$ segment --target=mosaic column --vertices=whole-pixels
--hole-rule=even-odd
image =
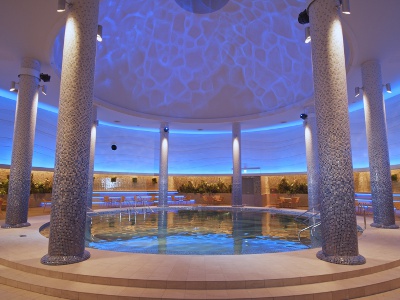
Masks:
[[[169,129],[168,124],[162,124],[160,131],[160,154],[159,177],[159,201],[158,206],[163,207],[168,205],[168,158],[169,136]]]
[[[94,172],[94,163],[95,153],[96,139],[98,122],[97,117],[97,107],[93,105],[92,118],[91,132],[90,149],[89,167],[88,184],[88,190],[87,207],[90,211],[92,209],[93,189],[93,184],[94,178],[93,180]]]
[[[308,192],[308,205],[309,209],[314,209],[319,210],[319,194],[319,165],[318,154],[317,131],[317,127],[315,113],[312,108],[308,108],[307,113],[307,119],[303,123],[305,131],[306,158],[307,162],[307,170]]]
[[[232,128],[232,139],[233,161],[233,167],[232,190],[232,207],[239,206],[243,206],[242,201],[242,184],[241,161],[241,123],[233,123]]]
[[[320,200],[322,243],[322,250],[318,252],[317,257],[322,260],[333,263],[353,265],[365,263],[365,258],[358,253],[357,227],[354,203],[354,185],[348,109],[347,89],[343,37],[342,29],[337,7],[338,3],[336,0],[316,0],[311,2],[308,10],[312,40],[312,54],[316,119],[318,126],[317,132],[319,165],[320,169]]]
[[[370,226],[385,228],[398,228],[395,221],[392,186],[388,145],[387,137],[385,107],[382,92],[381,68],[379,62],[375,61],[368,61],[362,64],[362,76],[366,130],[368,146],[369,159],[370,179],[372,199],[373,215],[373,222]]]
[[[92,117],[94,77],[99,0],[74,0],[67,17],[64,41],[63,60],[61,79],[59,112],[58,119],[55,162],[48,254],[43,257],[41,262],[45,264],[58,265],[75,263],[88,259],[90,254],[85,248],[85,226],[89,168],[91,123]]]
[[[9,188],[7,203],[7,207],[5,224],[0,227],[4,228],[14,228],[30,226],[27,221],[30,192],[32,160],[36,122],[38,99],[38,86],[40,79],[40,62],[31,58],[24,58],[21,63],[19,79],[19,87],[15,117],[12,153],[12,157],[10,169]]]

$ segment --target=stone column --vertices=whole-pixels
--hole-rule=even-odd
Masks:
[[[30,226],[31,225],[27,222],[30,191],[32,160],[36,122],[38,99],[38,86],[40,79],[40,62],[31,58],[24,58],[21,63],[21,67],[19,77],[19,87],[17,99],[17,104],[15,117],[11,165],[10,169],[9,188],[7,203],[7,208],[5,224],[0,227],[5,228],[14,228]]]
[[[159,199],[158,206],[163,207],[168,206],[168,158],[169,136],[169,129],[168,124],[163,124],[160,128],[160,154],[159,177]]]
[[[391,228],[398,228],[395,222],[392,187],[389,154],[387,137],[385,109],[382,92],[381,68],[378,61],[368,61],[362,64],[362,71],[363,93],[366,129],[369,158],[370,180],[371,187],[373,214],[373,223],[370,225],[374,227]]]
[[[233,167],[232,190],[232,207],[239,206],[243,206],[242,199],[242,184],[241,161],[241,123],[233,123],[232,128],[232,140],[233,162]]]
[[[88,186],[88,190],[87,207],[90,211],[92,209],[93,187],[94,165],[95,152],[96,140],[97,128],[98,124],[97,115],[97,107],[93,105],[92,118],[91,132],[90,151],[89,165]]]
[[[58,265],[75,263],[88,259],[90,254],[85,248],[85,226],[89,168],[91,123],[92,116],[94,77],[96,49],[96,41],[99,6],[99,0],[74,0],[67,17],[65,32],[58,121],[52,203],[49,244],[48,254],[43,257],[41,262],[45,264]]]
[[[305,140],[306,150],[307,170],[308,192],[308,205],[309,209],[314,209],[319,210],[319,175],[320,177],[319,170],[318,150],[317,135],[317,128],[316,119],[315,115],[314,108],[307,108],[307,119],[303,123],[305,130]]]
[[[337,8],[338,2],[334,0],[315,0],[309,5],[308,10],[312,40],[312,54],[316,119],[318,126],[317,132],[320,174],[320,201],[322,242],[322,250],[318,252],[317,257],[322,260],[333,263],[342,264],[365,264],[365,258],[359,255],[358,248],[357,229],[354,199],[354,188],[348,107],[346,76],[342,28]]]

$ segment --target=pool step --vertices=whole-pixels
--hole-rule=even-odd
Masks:
[[[106,284],[99,284],[69,281],[65,279],[45,276],[30,273],[0,265],[0,284],[7,285],[32,292],[65,299],[100,299],[104,300],[121,299],[139,299],[143,300],[158,299],[189,299],[193,300],[202,299],[286,299],[320,299],[329,300],[350,299],[367,296],[400,288],[400,267],[393,268],[367,275],[344,279],[317,283],[295,285],[279,287],[267,287],[259,288],[255,287],[223,289],[173,289],[142,287],[132,287],[107,284],[107,278],[103,278]]]

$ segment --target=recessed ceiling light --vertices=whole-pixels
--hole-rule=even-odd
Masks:
[[[282,124],[287,123],[287,121],[281,121]]]
[[[201,131],[204,129],[200,128],[196,130]]]
[[[120,123],[120,121],[118,120],[114,120],[115,123]]]

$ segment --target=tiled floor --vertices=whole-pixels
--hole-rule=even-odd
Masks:
[[[245,290],[252,287],[257,288],[273,286],[287,286],[288,296],[298,288],[297,284],[341,279],[346,278],[348,271],[367,272],[371,268],[380,266],[386,263],[400,260],[400,230],[385,230],[368,227],[359,240],[360,253],[367,258],[367,264],[360,266],[351,266],[335,265],[318,260],[315,256],[317,249],[313,249],[287,253],[262,254],[238,256],[229,255],[219,256],[193,256],[138,254],[118,253],[89,249],[91,256],[90,260],[77,264],[55,267],[40,265],[40,259],[47,251],[47,240],[37,232],[41,225],[49,220],[49,209],[36,208],[29,210],[29,221],[33,226],[18,229],[0,230],[0,259],[15,262],[22,265],[27,269],[34,268],[44,274],[49,274],[53,271],[64,276],[69,276],[72,280],[80,278],[84,275],[95,283],[102,284],[101,279],[109,283],[114,280],[125,286],[133,284],[137,287],[148,287],[147,292],[152,291],[156,299],[183,292],[187,295],[198,293],[197,289],[207,289],[207,296],[215,296],[230,299],[230,293],[235,293],[236,298],[241,293],[257,293],[257,290]],[[52,297],[29,292],[0,284],[1,299],[57,299]],[[400,299],[394,291],[372,296],[366,297],[362,299]],[[240,285],[242,289],[230,290],[232,283]],[[359,226],[364,226],[362,217],[358,217]],[[366,224],[372,223],[370,215]],[[4,211],[0,218],[4,219]],[[329,295],[325,299],[333,299]]]

